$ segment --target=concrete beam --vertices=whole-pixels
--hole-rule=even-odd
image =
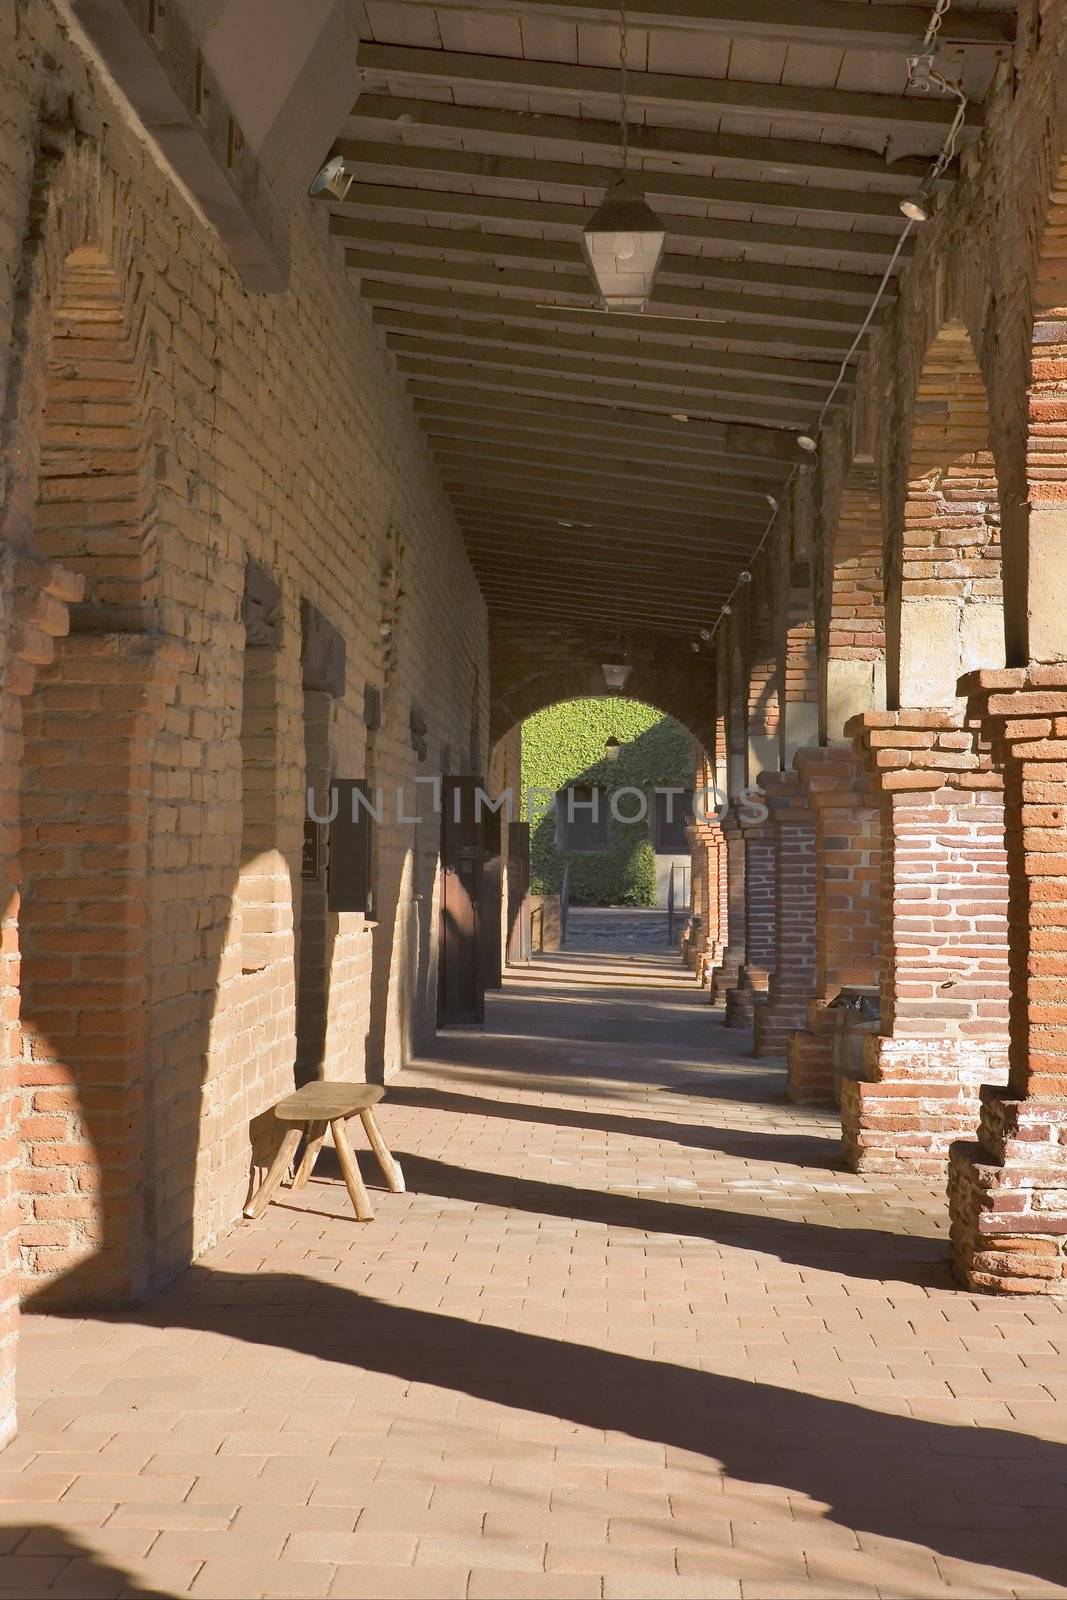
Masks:
[[[198,45],[192,27],[176,3],[164,6],[146,0],[70,0],[71,13],[158,148],[214,226],[247,288],[263,293],[278,293],[287,289],[289,266],[289,242],[284,218],[256,157],[216,75]]]

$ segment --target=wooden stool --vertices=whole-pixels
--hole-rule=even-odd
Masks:
[[[291,1187],[295,1190],[302,1188],[310,1177],[329,1125],[347,1188],[358,1220],[371,1221],[375,1215],[347,1134],[346,1120],[358,1112],[390,1192],[405,1192],[404,1176],[383,1140],[372,1109],[385,1095],[381,1085],[317,1081],[308,1083],[274,1107],[274,1115],[284,1123],[297,1125],[287,1129],[276,1157],[256,1194],[244,1209],[245,1218],[258,1218],[273,1198],[288,1169],[304,1132],[308,1141]]]

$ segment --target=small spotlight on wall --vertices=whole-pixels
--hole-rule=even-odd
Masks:
[[[738,576],[738,582],[741,584],[747,584],[753,582],[753,576],[751,572],[747,570],[742,570]]]
[[[722,608],[722,616],[728,616],[732,615],[732,606],[726,603]]]
[[[899,209],[909,221],[920,223],[928,221],[933,213],[933,183],[927,178],[913,194],[902,199],[899,204]]]
[[[309,186],[309,193],[313,198],[326,193],[338,200],[344,200],[353,182],[353,175],[346,171],[343,158],[338,155],[329,159],[318,172]]]
[[[705,628],[699,629],[699,637],[702,642],[709,642],[712,636],[711,631]]]
[[[692,641],[690,647],[691,651],[694,653],[700,653],[700,644],[696,641]]]
[[[797,443],[799,448],[809,453],[815,453],[817,449],[817,442],[812,436],[805,434],[801,434],[797,436]]]
[[[765,499],[766,503],[773,511],[777,511],[779,504],[778,500],[771,494],[766,494]]]

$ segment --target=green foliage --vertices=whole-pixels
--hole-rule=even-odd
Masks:
[[[648,794],[650,809],[655,785],[691,786],[693,774],[693,739],[683,727],[646,704],[620,697],[581,698],[557,704],[525,720],[522,730],[522,816],[527,816],[527,797],[532,787],[557,792],[571,782],[601,785],[609,794],[630,787]],[[570,864],[570,895],[573,904],[649,906],[655,904],[656,864],[648,818],[640,823],[609,822],[609,847],[601,853],[569,852],[557,849],[555,815],[531,816],[531,879],[534,893],[560,893],[565,865]],[[604,758],[605,744],[613,735],[623,746],[614,762]],[[637,809],[636,796],[624,796],[618,805],[627,814]]]

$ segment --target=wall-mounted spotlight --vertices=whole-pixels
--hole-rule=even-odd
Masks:
[[[344,160],[340,155],[330,158],[314,177],[309,187],[309,193],[313,198],[326,193],[340,201],[344,200],[353,182],[353,175],[346,171]]]
[[[732,606],[728,604],[724,604],[722,608],[722,616],[728,616],[732,615]]]
[[[699,653],[701,648],[699,642],[695,641],[692,641],[690,647],[691,651],[694,653]]]
[[[797,437],[797,444],[799,448],[809,453],[815,453],[817,450],[817,442],[811,435],[801,433]]]
[[[703,628],[699,630],[699,637],[702,642],[709,642],[712,636],[710,630]]]
[[[914,193],[900,200],[899,209],[910,222],[921,223],[929,220],[933,213],[934,184],[928,177]]]
[[[753,582],[753,576],[750,570],[742,570],[738,575],[738,584],[747,584]]]
[[[771,494],[767,494],[764,496],[766,503],[773,511],[777,511],[779,504],[778,500]]]

